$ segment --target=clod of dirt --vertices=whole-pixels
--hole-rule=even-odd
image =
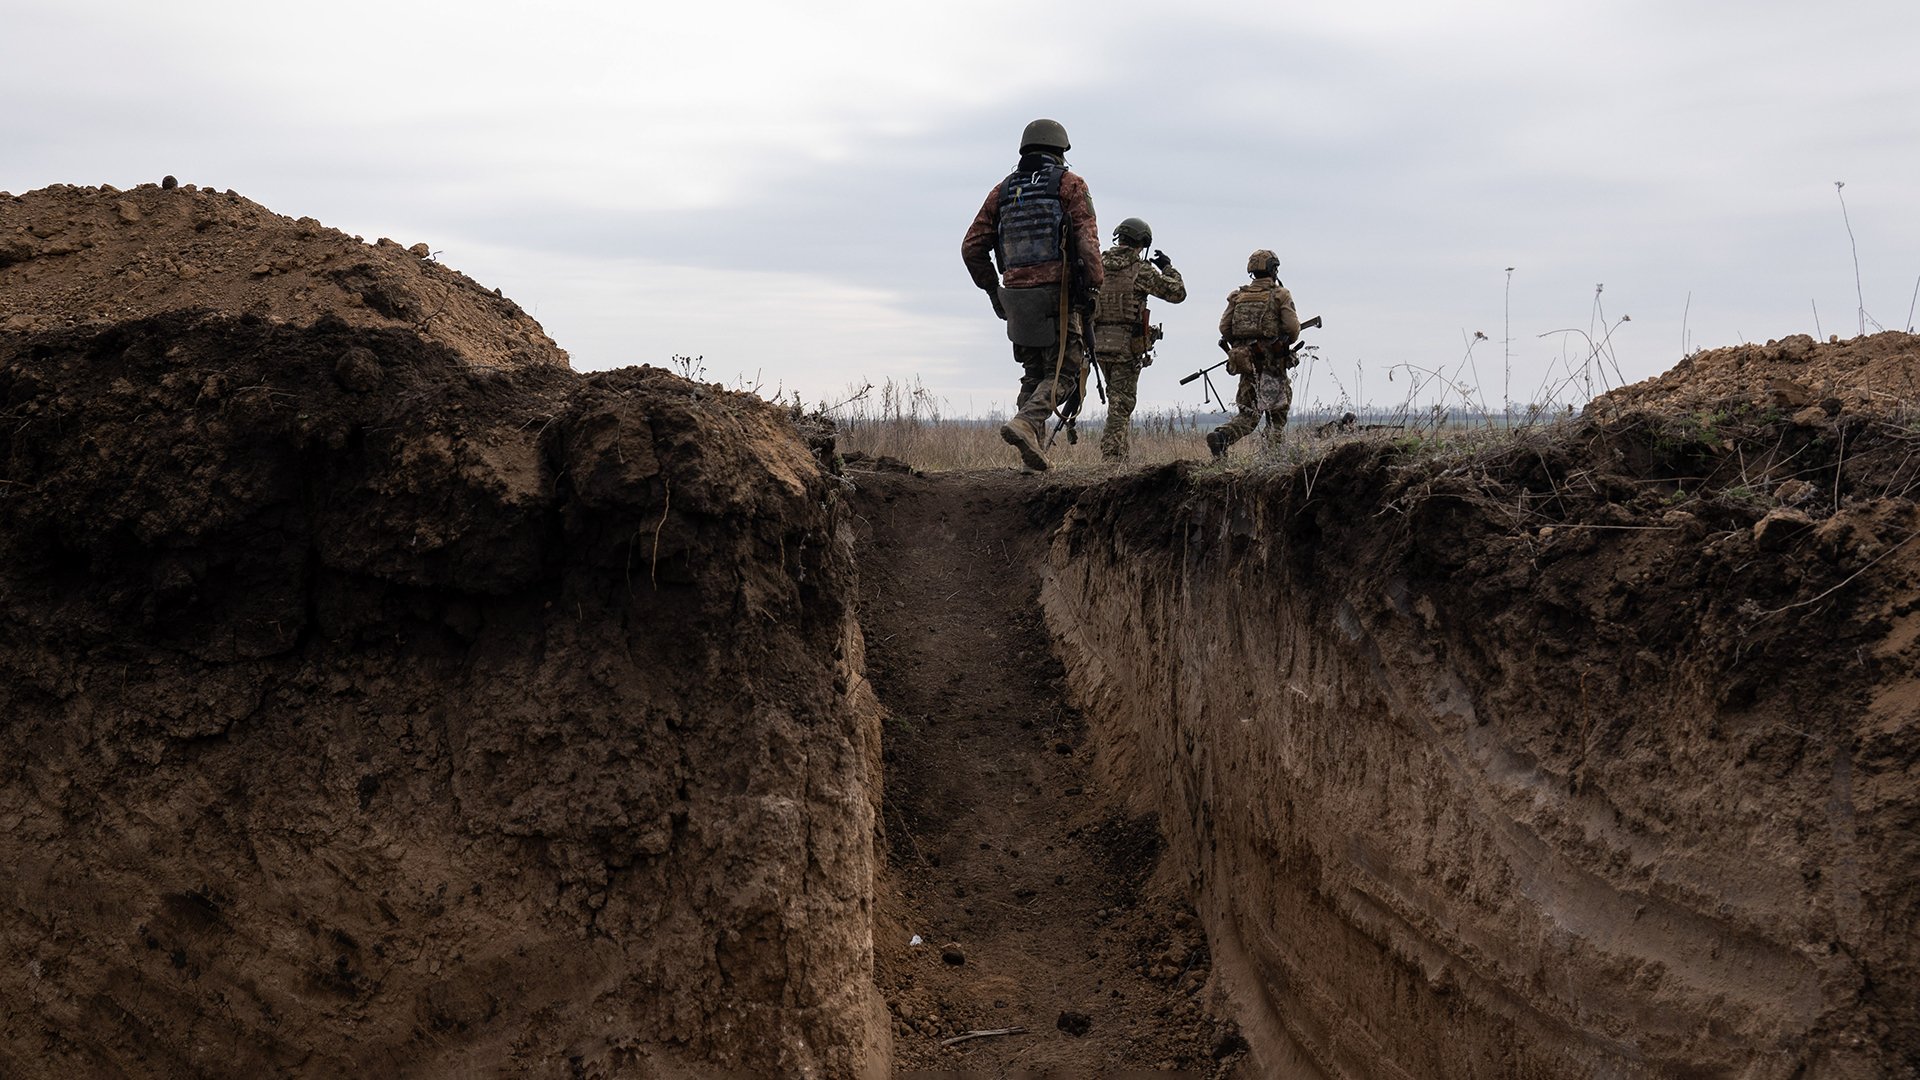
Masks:
[[[1794,538],[1813,526],[1813,521],[1805,512],[1791,508],[1781,507],[1773,510],[1752,526],[1752,533],[1755,544],[1761,551],[1776,552],[1784,550]]]
[[[1250,1047],[1245,1038],[1236,1030],[1229,1030],[1220,1035],[1211,1051],[1211,1056],[1217,1061],[1223,1060],[1236,1054],[1246,1052]]]

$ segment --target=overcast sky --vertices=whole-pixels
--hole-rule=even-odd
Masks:
[[[0,190],[20,192],[54,183],[134,185],[170,173],[364,236],[428,242],[453,266],[521,301],[585,370],[703,355],[708,377],[836,400],[861,381],[918,378],[957,413],[1007,407],[1018,375],[1000,325],[960,265],[959,238],[988,190],[1012,167],[1021,128],[1039,115],[1065,123],[1107,236],[1122,217],[1142,216],[1188,280],[1188,303],[1155,306],[1168,334],[1141,385],[1143,408],[1198,401],[1176,378],[1216,358],[1214,326],[1252,248],[1273,247],[1302,313],[1326,318],[1298,402],[1353,396],[1396,405],[1420,369],[1463,374],[1488,401],[1580,398],[1586,332],[1610,337],[1621,378],[1656,375],[1692,348],[1815,332],[1852,336],[1862,320],[1906,329],[1920,272],[1920,3],[1725,2],[1218,4],[594,3],[154,3],[0,0]],[[1593,389],[1619,381],[1609,361]]]

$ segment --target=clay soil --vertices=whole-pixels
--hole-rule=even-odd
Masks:
[[[884,832],[889,857],[875,925],[876,977],[892,1012],[897,1070],[906,1075],[938,1071],[990,1077],[1178,1072],[1195,1077],[1244,1076],[1245,1041],[1218,1013],[1205,934],[1161,858],[1163,843],[1155,818],[1130,807],[1126,792],[1103,788],[1092,779],[1084,724],[1064,702],[1065,686],[1038,608],[1038,566],[1048,525],[1072,492],[1057,483],[1002,469],[914,476],[898,472],[854,472],[869,676],[886,710]],[[953,1043],[968,1032],[1025,1029]]]
[[[1635,411],[1547,426],[1477,448],[1358,439],[1297,470],[1177,466],[1117,479],[1081,494],[1055,540],[1043,599],[1110,782],[1156,791],[1169,852],[1195,866],[1197,904],[1263,1074],[1306,1077],[1673,1077],[1787,1080],[1920,1076],[1915,880],[1920,880],[1920,645],[1920,453],[1905,411],[1746,404],[1693,413]],[[1810,365],[1846,377],[1846,357],[1817,356]]]
[[[875,1045],[869,947],[878,715],[861,707],[851,545],[837,483],[795,437],[784,410],[644,368],[586,377],[553,365],[482,367],[408,332],[181,312],[91,329],[0,335],[0,880],[0,1077],[51,1077],[856,1075]]]

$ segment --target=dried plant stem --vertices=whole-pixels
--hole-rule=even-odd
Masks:
[[[1004,1036],[1026,1034],[1027,1030],[1024,1026],[998,1029],[974,1030],[944,1040],[939,1044],[944,1047],[949,1047],[977,1039]]]
[[[658,588],[657,581],[657,570],[658,552],[661,534],[670,512],[671,491],[670,484],[663,481],[664,494],[662,515],[654,531],[650,570],[650,582],[656,592]]]
[[[1512,273],[1516,267],[1510,266],[1505,269],[1506,281],[1503,299],[1503,415],[1510,426],[1511,422],[1511,309],[1510,301]]]
[[[1863,336],[1865,332],[1866,317],[1857,250],[1857,245],[1851,225],[1843,195],[1844,181],[1835,181],[1835,187],[1843,212],[1843,218],[1849,238],[1856,279],[1857,311],[1859,320],[1858,333]]]

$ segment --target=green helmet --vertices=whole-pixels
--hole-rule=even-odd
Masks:
[[[1070,149],[1070,143],[1063,125],[1052,119],[1035,119],[1027,125],[1023,132],[1020,150],[1023,154],[1034,149],[1048,149],[1063,153]]]
[[[1147,223],[1137,217],[1131,217],[1122,221],[1115,229],[1113,234],[1115,241],[1129,246],[1143,248],[1150,246],[1152,242],[1151,230]]]
[[[1272,251],[1265,249],[1260,249],[1253,252],[1249,257],[1247,263],[1247,273],[1256,276],[1272,276],[1276,274],[1279,264],[1278,256]]]

